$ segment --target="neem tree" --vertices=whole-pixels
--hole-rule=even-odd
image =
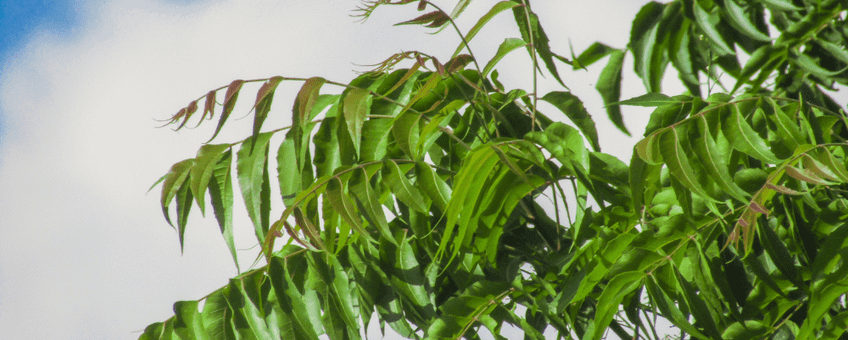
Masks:
[[[230,279],[230,283],[199,301],[177,301],[173,318],[150,325],[140,339],[319,339],[357,339],[375,311],[381,324],[411,338],[477,338],[482,327],[498,338],[505,323],[523,330],[526,338],[539,339],[549,326],[562,338],[600,339],[610,330],[620,337],[658,339],[656,320],[665,318],[691,339],[837,339],[848,328],[848,143],[848,123],[843,109],[822,90],[848,84],[847,1],[783,0],[681,0],[647,3],[633,21],[630,44],[622,49],[596,44],[571,59],[555,54],[527,0],[498,2],[463,36],[463,43],[445,64],[422,52],[392,55],[375,70],[344,84],[319,78],[297,79],[277,76],[264,80],[253,107],[253,134],[240,142],[201,145],[196,157],[176,163],[161,180],[164,216],[174,200],[181,244],[191,206],[204,209],[207,194],[233,258],[233,181],[238,184],[266,264]],[[583,68],[609,56],[597,83],[610,120],[625,133],[619,105],[656,107],[629,163],[599,151],[596,126],[578,98],[566,90],[541,95],[503,86],[494,70],[502,56],[520,48],[530,52],[536,73],[546,71],[561,83],[557,62]],[[211,118],[221,104],[215,135],[224,127],[245,81],[236,80],[181,109],[170,122],[181,127],[196,113]],[[491,18],[511,11],[522,37],[507,38],[491,60],[478,60],[465,45]],[[289,127],[262,130],[278,83],[302,80]],[[424,0],[378,1],[364,3],[364,17],[381,5],[414,3],[428,13],[403,23],[453,29],[453,20],[470,2],[461,0],[450,14]],[[647,95],[621,101],[619,97],[623,59],[634,57],[635,70],[645,83]],[[671,97],[658,93],[664,70],[671,63],[689,92]],[[553,121],[536,108],[538,99],[550,103],[570,119],[570,124]],[[275,157],[281,198],[271,197],[271,157]],[[270,201],[282,199],[285,209],[281,217],[270,216]],[[321,94],[322,87],[341,86],[342,94]],[[551,200],[557,213],[548,215],[539,203]],[[271,136],[286,134],[280,145],[271,145]],[[389,71],[407,59],[411,68]],[[740,51],[751,57],[740,64]]]

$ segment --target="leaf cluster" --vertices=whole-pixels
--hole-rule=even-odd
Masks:
[[[569,59],[556,54],[528,0],[498,2],[465,34],[453,22],[471,1],[461,0],[450,14],[424,0],[363,3],[364,19],[380,5],[417,3],[419,11],[435,9],[401,24],[456,29],[463,41],[446,64],[422,52],[399,53],[346,84],[320,78],[298,79],[278,76],[264,79],[253,106],[253,134],[235,143],[202,145],[195,157],[176,163],[161,180],[163,213],[170,224],[170,204],[176,200],[177,228],[182,246],[188,216],[194,204],[204,213],[207,193],[233,259],[233,176],[244,201],[266,264],[242,274],[200,301],[176,302],[174,318],[150,325],[140,339],[316,339],[323,334],[332,339],[360,339],[375,312],[381,324],[408,338],[477,338],[484,327],[498,340],[504,327],[518,327],[529,339],[541,339],[550,326],[560,338],[601,339],[610,330],[622,338],[659,339],[657,321],[663,318],[694,339],[838,339],[848,326],[848,261],[848,126],[844,109],[827,92],[848,83],[846,1],[768,0],[683,0],[646,4],[634,19],[629,45],[617,49],[598,42]],[[629,164],[601,151],[595,122],[579,98],[567,90],[556,63],[582,69],[608,57],[596,86],[606,104],[607,117],[625,134],[621,106],[655,107]],[[490,60],[479,60],[467,44],[493,17],[511,10],[521,37],[507,37]],[[498,81],[497,63],[507,54],[524,48],[533,60],[534,89],[508,89]],[[283,81],[303,82],[291,110],[290,127],[263,131],[276,88]],[[212,139],[225,127],[245,80],[207,93],[201,121],[215,114],[217,92],[227,90]],[[621,101],[622,66],[629,55],[648,93]],[[672,96],[661,94],[660,82],[668,65],[676,69],[688,93]],[[535,80],[542,67],[566,89],[537,95]],[[197,110],[200,97],[169,120],[181,128]],[[537,105],[539,98],[567,116],[568,122],[552,121]],[[271,216],[272,201],[286,206],[279,217]],[[321,93],[325,86],[341,86],[341,94]],[[277,160],[276,182],[271,180],[272,155]],[[271,197],[271,184],[279,186],[281,197]],[[409,60],[412,67],[391,70]]]

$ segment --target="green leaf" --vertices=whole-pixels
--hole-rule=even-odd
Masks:
[[[736,322],[732,324],[726,329],[722,335],[722,339],[733,340],[739,340],[760,339],[769,334],[770,329],[765,325],[758,321],[752,320],[745,320],[744,323]]]
[[[190,170],[191,186],[191,190],[198,206],[205,215],[205,201],[204,197],[206,193],[208,186],[218,162],[223,156],[225,151],[230,150],[231,144],[219,144],[215,145],[209,144],[204,144],[198,151],[193,165]]]
[[[450,199],[445,216],[447,220],[443,237],[439,247],[438,254],[443,254],[449,244],[461,245],[469,226],[463,222],[470,221],[476,201],[486,199],[480,196],[484,187],[484,183],[500,160],[497,155],[488,144],[475,148],[465,159],[462,166],[454,179],[453,193]],[[452,257],[456,255],[460,250],[458,246],[453,249]],[[456,241],[451,238],[454,229],[457,229]]]
[[[260,243],[264,242],[265,236],[269,230],[270,196],[270,184],[268,173],[268,161],[269,141],[275,132],[266,132],[250,138],[244,142],[237,154],[237,167],[238,181],[248,214],[254,225],[256,236]],[[254,149],[248,145],[256,145]]]
[[[407,154],[410,159],[417,160],[419,157],[417,146],[419,142],[419,125],[420,115],[411,111],[406,111],[397,116],[397,117],[392,125],[391,130],[398,147]]]
[[[803,8],[797,7],[793,4],[791,0],[761,0],[771,9],[776,9],[786,11],[798,11],[803,10]]]
[[[417,183],[423,191],[432,201],[437,208],[443,212],[447,212],[448,203],[451,199],[452,193],[451,187],[447,185],[443,179],[439,177],[433,169],[428,164],[421,162],[417,162],[415,168]]]
[[[289,316],[295,329],[296,334],[300,334],[302,338],[313,340],[318,340],[318,332],[315,331],[316,326],[321,326],[312,324],[307,307],[307,302],[296,286],[292,278],[293,276],[288,267],[288,261],[279,257],[273,257],[269,266],[269,276],[276,294],[283,310],[289,312]]]
[[[329,180],[325,193],[335,212],[339,214],[346,223],[365,238],[372,242],[376,242],[364,228],[359,215],[355,208],[355,204],[349,196],[342,191],[344,187],[338,178],[335,177]]]
[[[727,163],[728,155],[723,154],[713,138],[705,116],[701,115],[697,121],[700,137],[693,142],[694,150],[701,164],[709,176],[723,191],[739,201],[745,203],[749,201],[747,197],[749,195],[735,184],[728,171],[729,167]]]
[[[760,41],[770,41],[770,37],[757,29],[756,25],[750,21],[743,8],[737,4],[735,0],[724,0],[724,8],[726,16],[729,20],[730,24],[736,28],[740,32],[752,39]]]
[[[702,8],[697,1],[692,1],[693,12],[697,23],[706,36],[711,45],[718,54],[718,56],[731,55],[735,54],[734,50],[728,46],[717,29],[720,20],[719,15],[716,11],[709,13]]]
[[[663,154],[661,151],[661,137],[669,131],[667,130],[661,130],[647,136],[635,144],[635,150],[639,157],[648,164],[653,165],[661,165],[664,161]]]
[[[612,279],[606,286],[598,300],[597,307],[595,314],[593,332],[589,339],[600,340],[606,332],[606,330],[615,315],[619,313],[620,306],[626,296],[637,288],[641,286],[641,282],[646,274],[639,271],[633,271],[620,274]]]
[[[349,184],[349,189],[355,198],[358,204],[360,213],[369,222],[370,226],[377,229],[383,237],[393,244],[397,243],[396,242],[389,227],[385,215],[379,202],[376,194],[370,183],[370,177],[364,169],[354,170],[354,172]]]
[[[435,296],[425,288],[426,279],[421,266],[411,245],[413,240],[405,237],[398,244],[398,248],[396,254],[394,272],[396,273],[392,277],[393,286],[398,288],[415,305],[421,307],[433,306]],[[434,307],[428,307],[432,309],[435,314]]]
[[[412,209],[424,213],[429,213],[428,203],[423,200],[424,197],[417,187],[412,184],[394,160],[388,159],[384,162],[383,172],[386,183],[391,190],[399,200]]]
[[[210,339],[204,327],[202,320],[201,315],[198,311],[198,301],[179,301],[174,304],[175,319],[174,324],[174,330],[181,339],[186,340],[205,340]]]
[[[232,157],[232,149],[228,149],[218,160],[212,173],[212,178],[215,180],[210,180],[208,188],[215,217],[219,225],[221,232],[234,260],[237,270],[239,270],[236,250],[233,237],[233,190],[231,169]]]
[[[731,111],[724,120],[722,126],[723,133],[734,148],[746,154],[770,164],[777,164],[781,162],[771,151],[766,143],[753,129],[739,112],[738,108],[734,106]]]
[[[629,44],[634,56],[634,67],[635,71],[643,81],[648,92],[660,92],[659,81],[662,75],[662,68],[659,63],[662,59],[662,49],[660,48],[663,44],[662,39],[666,36],[665,32],[658,32],[660,25],[660,20],[663,19],[663,11],[666,6],[656,2],[649,2],[642,7],[633,22]]]
[[[651,276],[652,280],[647,280],[646,284],[647,290],[652,299],[662,314],[677,327],[690,334],[698,338],[707,339],[711,338],[694,327],[688,320],[688,315],[684,315],[675,302],[675,299],[670,296],[678,297],[677,292],[671,292],[671,296],[662,290],[659,284],[657,284],[655,276]]]
[[[600,151],[600,147],[598,139],[598,134],[593,120],[591,116],[586,110],[579,98],[568,92],[553,91],[546,94],[541,99],[550,103],[562,112],[580,129],[589,141],[595,151]]]
[[[574,61],[574,69],[583,68],[590,65],[608,55],[618,52],[624,52],[617,49],[611,47],[599,42],[596,42],[591,45],[578,56]]]
[[[627,105],[631,106],[654,107],[666,105],[671,104],[677,104],[682,102],[682,101],[673,97],[669,97],[661,93],[657,92],[649,92],[649,93],[639,96],[622,101],[607,104],[607,106],[612,105]]]
[[[551,50],[549,44],[549,40],[542,27],[536,14],[531,11],[529,6],[525,4],[524,6],[517,6],[512,8],[515,20],[521,34],[523,40],[526,44],[528,53],[532,55],[535,51],[544,62],[548,70],[553,76],[563,87],[567,87],[561,79],[558,73],[553,59],[554,55]],[[484,78],[488,72],[483,72]],[[538,69],[538,64],[533,67]]]
[[[452,57],[456,57],[466,45],[465,44],[466,42],[470,42],[476,35],[479,31],[484,26],[496,15],[504,11],[520,5],[519,3],[512,1],[501,1],[496,4],[484,15],[478,19],[477,23],[465,34],[465,39],[457,48]]]
[[[182,252],[183,251],[185,230],[187,225],[187,219],[189,215],[193,199],[189,183],[184,181],[176,195],[177,201],[176,203],[178,215],[178,221],[177,219],[179,238]]]
[[[195,160],[193,159],[187,159],[173,165],[168,172],[160,181],[163,181],[161,196],[160,201],[164,216],[167,222],[173,227],[173,224],[170,219],[168,208],[172,200],[176,195],[188,177]]]
[[[360,154],[360,147],[362,138],[361,133],[363,124],[366,118],[368,111],[368,91],[363,89],[355,88],[349,90],[347,94],[343,99],[342,111],[343,111],[348,130],[352,139],[357,156]]]
[[[229,296],[228,294],[227,299],[234,311],[236,320],[242,319],[245,324],[241,326],[247,329],[241,331],[255,336],[258,339],[269,339],[273,338],[264,318],[263,311],[259,309],[262,306],[257,306],[255,301],[260,300],[254,280],[260,280],[265,277],[259,272],[241,278],[230,279]],[[241,328],[239,324],[237,320],[236,329]]]
[[[245,80],[235,80],[228,86],[223,105],[223,110],[219,119],[219,122],[212,137],[207,141],[207,143],[212,141],[218,134],[224,125],[231,113],[234,108],[240,90]]]
[[[495,55],[486,65],[483,70],[482,76],[485,78],[488,74],[501,59],[507,54],[517,49],[526,45],[526,43],[524,40],[516,38],[507,38],[499,47]]]
[[[607,65],[602,70],[595,88],[600,93],[604,103],[606,111],[611,122],[620,130],[627,135],[631,136],[624,123],[619,105],[613,103],[619,102],[621,91],[622,71],[625,53],[620,50],[613,50]]]

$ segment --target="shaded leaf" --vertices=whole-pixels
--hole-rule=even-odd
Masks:
[[[619,102],[621,91],[622,71],[625,53],[619,50],[614,50],[610,52],[611,56],[607,64],[602,71],[595,87],[603,99],[606,111],[611,122],[620,130],[627,135],[631,136],[625,125],[621,114],[621,110],[618,104],[612,104]]]
[[[567,116],[583,133],[589,141],[595,151],[600,151],[600,147],[598,139],[598,134],[591,116],[586,110],[579,98],[568,92],[563,92],[553,91],[546,94],[541,99],[551,103]]]

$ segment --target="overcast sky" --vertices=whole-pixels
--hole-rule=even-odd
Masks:
[[[414,6],[385,7],[364,24],[349,16],[357,1],[230,0],[210,1],[127,0],[105,1],[36,1],[2,0],[0,23],[2,70],[0,74],[0,339],[136,339],[147,324],[170,318],[174,301],[197,299],[226,284],[236,271],[213,217],[203,218],[195,208],[186,235],[185,253],[181,255],[177,234],[162,218],[158,188],[146,195],[147,189],[174,163],[194,156],[198,147],[210,137],[215,123],[179,132],[157,127],[158,123],[203,94],[236,79],[266,78],[277,75],[300,77],[320,76],[345,83],[367,68],[355,65],[376,64],[395,52],[421,50],[446,62],[460,40],[450,29],[434,36],[420,26],[390,26],[419,15]],[[637,1],[537,1],[533,4],[556,52],[568,56],[569,40],[578,53],[597,40],[621,49],[626,45],[631,21],[642,4]],[[582,100],[599,125],[602,149],[620,157],[628,157],[633,143],[609,124],[594,86],[601,63],[588,72],[576,71],[559,64],[565,82]],[[478,58],[488,62],[503,38],[520,37],[508,11],[492,22],[471,44]],[[528,59],[523,51],[517,51],[500,62],[501,80],[507,88],[532,89]],[[293,82],[280,85],[266,128],[288,126],[292,100],[301,84]],[[236,240],[243,269],[250,265],[257,251],[249,220],[236,205]],[[233,122],[215,141],[229,143],[249,134],[250,118]],[[494,1],[476,0],[458,22],[466,32]],[[635,135],[640,135],[650,111],[624,108],[625,120]],[[632,73],[632,62],[628,55],[623,98],[644,94],[642,84]],[[258,87],[246,85],[233,117],[245,116]],[[563,90],[547,78],[538,91]],[[564,120],[553,108],[540,107],[553,119]],[[454,1],[438,1],[445,10],[451,9]],[[680,87],[665,87],[666,93],[679,94]]]

